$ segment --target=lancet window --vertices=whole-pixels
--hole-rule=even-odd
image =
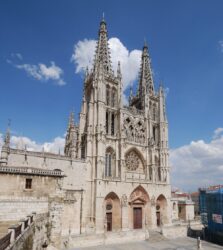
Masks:
[[[108,148],[106,151],[105,164],[105,177],[110,177],[114,175],[115,169],[115,153],[113,149],[112,148]]]

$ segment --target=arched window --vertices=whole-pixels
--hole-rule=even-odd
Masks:
[[[163,180],[161,178],[161,168],[162,167],[158,166],[158,181],[159,181]]]
[[[112,89],[111,98],[111,106],[114,107],[116,106],[116,89],[114,88]]]
[[[86,155],[86,137],[87,136],[83,135],[81,137],[81,159],[85,159]]]
[[[154,143],[156,140],[156,128],[157,127],[153,126],[153,137]]]
[[[114,174],[115,166],[115,154],[114,150],[113,150],[110,148],[109,147],[106,151],[105,164],[105,175],[106,177],[110,177]]]
[[[109,114],[107,110],[106,115],[106,132],[108,135],[109,131]]]
[[[106,89],[106,103],[108,107],[110,104],[110,88],[107,84]]]
[[[153,104],[153,119],[155,122],[156,118],[156,106],[157,105]]]
[[[111,115],[111,135],[114,135],[115,133],[115,115],[113,112]]]

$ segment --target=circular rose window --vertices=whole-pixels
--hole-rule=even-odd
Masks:
[[[111,210],[112,208],[112,204],[107,204],[106,206],[106,210]]]

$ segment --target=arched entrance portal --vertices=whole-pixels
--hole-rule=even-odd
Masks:
[[[113,231],[117,230],[121,228],[121,213],[120,200],[118,196],[113,192],[110,192],[105,198],[105,203],[104,201],[105,207],[105,220],[106,230],[109,231]]]
[[[156,219],[157,225],[158,227],[164,224],[167,224],[168,223],[167,214],[167,201],[165,197],[163,196],[165,195],[161,195],[157,198],[156,205]]]
[[[149,201],[149,197],[147,193],[143,187],[141,186],[139,186],[132,192],[129,199],[130,209],[131,218],[132,224],[132,228],[135,229],[141,229],[145,227],[146,225],[151,224],[151,207]]]

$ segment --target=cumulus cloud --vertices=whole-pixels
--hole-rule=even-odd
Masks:
[[[129,51],[118,38],[114,37],[108,40],[111,56],[112,65],[115,72],[117,70],[118,60],[121,64],[122,76],[123,80],[124,90],[130,85],[137,79],[140,66],[141,52],[140,50],[135,50]],[[75,73],[80,73],[84,71],[88,66],[89,70],[92,67],[94,59],[96,44],[96,40],[90,40],[84,39],[83,41],[79,41],[78,43],[74,45],[74,50],[71,59],[71,61],[75,63],[76,69]]]
[[[63,70],[59,67],[54,64],[56,63],[52,61],[50,66],[46,66],[45,64],[41,63],[37,64],[39,65],[24,64],[16,65],[15,64],[16,68],[20,69],[25,70],[28,75],[36,79],[37,80],[44,81],[53,80],[55,81],[57,85],[61,86],[66,84],[64,80],[62,78]]]
[[[192,191],[200,187],[206,187],[210,185],[219,184],[223,184],[223,136],[221,135],[222,129],[215,129],[213,139],[208,143],[202,140],[193,141],[189,144],[170,151],[170,163],[172,167],[172,185],[180,187],[187,191],[188,190]]]
[[[51,80],[55,82],[57,85],[62,86],[66,84],[62,77],[63,73],[63,71],[60,67],[56,65],[54,61],[53,60],[49,66],[48,66],[42,63],[36,64],[29,64],[25,63],[21,64],[21,62],[19,63],[15,63],[14,60],[16,59],[23,60],[23,58],[21,54],[19,53],[12,53],[11,55],[11,59],[7,59],[6,62],[12,65],[18,69],[23,70],[27,73],[28,76],[32,77],[37,80],[44,82]]]
[[[25,149],[25,147],[26,147],[28,151],[40,151],[44,150],[46,152],[56,153],[61,152],[61,154],[63,154],[65,142],[65,138],[59,136],[53,139],[52,141],[48,142],[40,143],[36,142],[36,141],[24,136],[12,136],[10,141],[11,145],[9,145],[13,148],[20,149]],[[3,144],[3,136],[4,135],[0,134],[0,150]]]
[[[71,57],[71,62],[73,62],[76,64],[76,68],[75,72],[78,73],[85,71],[86,67],[91,68],[93,64],[94,57],[96,45],[96,40],[92,40],[84,39],[83,41],[79,41],[78,43],[74,45],[74,51]]]
[[[220,135],[221,137],[221,135],[223,132],[223,128],[217,128],[214,132],[213,139],[217,139]]]

